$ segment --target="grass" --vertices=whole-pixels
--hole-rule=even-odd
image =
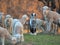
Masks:
[[[24,41],[22,45],[60,45],[60,35],[56,35],[50,34],[52,35],[48,34],[38,34],[35,36],[28,34],[24,34],[25,41]],[[10,43],[8,41],[4,41],[6,42],[5,45],[10,45],[12,44],[8,44]],[[19,45],[20,45],[20,44],[19,43]]]
[[[39,34],[35,36],[27,34],[25,34],[25,42],[30,43],[32,43],[32,45],[60,45],[60,35],[55,35],[43,34]]]

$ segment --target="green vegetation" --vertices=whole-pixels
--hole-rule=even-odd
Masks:
[[[25,42],[30,43],[32,43],[32,45],[60,45],[60,35],[54,35],[50,34],[52,35],[46,34],[39,34],[35,36],[27,34],[25,34]]]
[[[25,41],[21,44],[24,45],[60,45],[60,35],[47,34],[38,34],[35,36],[28,34],[24,34]],[[11,45],[10,42],[6,41],[4,42],[6,42],[5,45]],[[20,45],[20,44],[19,43],[19,45]]]

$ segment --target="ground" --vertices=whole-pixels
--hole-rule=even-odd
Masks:
[[[60,35],[48,34],[40,34],[42,33],[38,34],[35,36],[28,34],[24,34],[25,41],[21,44],[16,44],[19,45],[60,45]],[[8,41],[4,41],[6,42],[5,45],[11,45]]]

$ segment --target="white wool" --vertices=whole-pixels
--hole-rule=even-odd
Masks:
[[[28,17],[25,13],[22,17],[23,18],[27,18]]]
[[[35,13],[32,14],[35,15]]]
[[[49,7],[48,6],[44,6],[43,9],[43,10],[47,10]]]
[[[12,37],[12,40],[17,40],[16,37]]]
[[[16,27],[17,25],[23,27],[23,26],[19,20],[18,19],[14,19],[13,22],[13,26]]]
[[[28,18],[29,17],[25,14],[26,15],[23,15],[21,19],[18,20],[22,23],[23,26]]]
[[[0,12],[0,15],[5,14],[2,12]]]
[[[14,37],[16,37],[18,43],[19,40],[20,42],[20,37],[24,35],[19,34],[15,34]]]
[[[6,18],[11,18],[11,15],[6,15]]]
[[[12,37],[12,43],[15,44],[17,43],[17,38],[16,37]]]
[[[17,42],[23,41],[21,39],[22,36],[23,38],[23,34],[16,34],[14,35],[13,35],[16,39]]]

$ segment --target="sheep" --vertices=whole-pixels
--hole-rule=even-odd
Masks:
[[[34,13],[33,12],[30,16],[30,23],[29,21],[30,27],[30,34],[35,35],[36,35],[36,14]]]
[[[5,28],[7,28],[9,32],[10,34],[13,28],[12,25],[13,21],[13,17],[12,19],[11,15],[6,15],[4,22],[5,26]]]
[[[4,21],[5,17],[3,12],[0,12],[0,22],[2,27],[4,27]]]
[[[24,41],[23,30],[23,26],[19,20],[17,19],[13,19],[13,26],[12,35],[17,38],[17,42],[21,42],[19,41],[23,42]]]
[[[45,25],[45,21],[42,20],[38,18],[36,18],[36,14],[34,13],[32,13],[30,17],[29,25],[30,27],[30,31],[31,33],[29,34],[36,35],[37,34],[36,29],[37,27],[38,31],[40,29],[42,29],[43,33],[45,31],[42,25]]]
[[[57,22],[57,20],[59,24],[60,22],[59,23],[60,20],[60,14],[59,14],[56,12],[49,10],[49,7],[47,7],[45,5],[43,8],[43,15],[47,15],[45,16],[51,21]],[[45,7],[45,10],[44,9],[44,8]]]
[[[46,23],[46,21],[42,20],[37,18],[36,21],[37,26],[36,26],[38,30],[41,29],[42,29],[42,30],[44,33],[45,29],[44,27]]]
[[[6,28],[0,27],[0,36],[2,43],[2,45],[5,45],[5,39],[9,39],[12,44],[16,44],[17,41],[16,38],[11,35]]]
[[[23,25],[25,24],[26,20],[28,20],[28,16],[27,15],[23,15],[21,19],[13,19],[13,28],[12,33],[14,34],[11,34],[17,38],[17,42],[21,41],[22,43],[24,41],[23,30],[24,32],[23,28],[24,29]]]
[[[14,35],[19,32],[16,31],[19,31],[21,37],[21,41],[24,41],[23,31],[25,31],[23,29],[25,28],[23,26],[28,19],[28,16],[25,14],[24,14],[21,19],[14,19],[13,22],[13,28],[14,32],[13,35]]]
[[[15,37],[17,39],[17,42],[23,42],[24,41],[23,30],[25,28],[23,26],[28,18],[28,16],[27,15],[23,15],[21,19],[13,19],[13,18],[12,19],[10,15],[8,15],[6,16],[5,24],[7,28],[9,29],[7,26],[10,26],[12,29],[11,29],[12,30],[11,32],[13,37]],[[8,19],[9,21],[7,21]],[[7,24],[6,22],[8,22]],[[10,23],[9,23],[10,22]]]
[[[48,19],[52,20],[50,21],[54,23],[52,24],[56,26],[53,26],[56,28],[53,28],[53,29],[56,35],[58,30],[57,31],[57,27],[60,23],[60,16],[57,12],[49,11],[49,13],[48,11],[49,15],[47,15]]]
[[[25,24],[28,19],[29,21],[29,17],[25,14],[21,17],[23,18],[19,18],[19,21],[24,25]]]
[[[43,7],[43,15],[46,15],[47,19],[52,23],[55,25],[55,33],[57,33],[57,24],[59,23],[60,24],[60,14],[57,13],[57,12],[54,12],[54,11],[49,10],[49,7],[45,6]],[[53,23],[54,22],[54,23]],[[54,24],[55,23],[55,24]]]
[[[23,15],[21,19],[13,19],[13,18],[11,19],[11,18],[8,18],[11,21],[7,21],[11,23],[8,23],[9,26],[12,28],[11,30],[12,30],[12,36],[16,37],[17,40],[17,42],[20,42],[20,41],[23,42],[24,41],[24,36],[23,36],[23,25],[24,25],[24,23],[25,23],[27,18],[29,17],[27,15]],[[7,25],[7,24],[5,23]],[[7,17],[8,17],[8,16]],[[5,21],[6,22],[6,21]]]

